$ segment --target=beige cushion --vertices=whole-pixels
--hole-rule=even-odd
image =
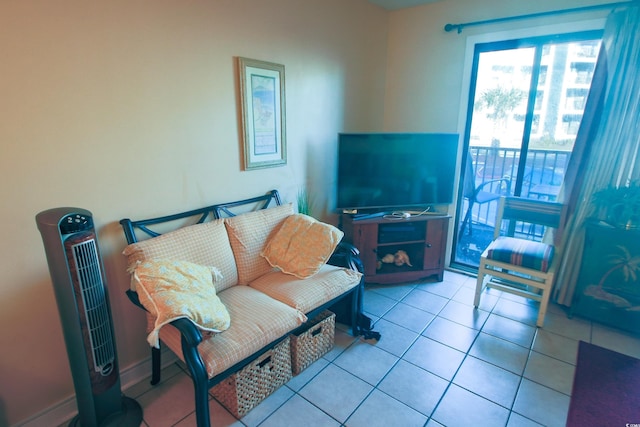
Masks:
[[[184,261],[162,260],[141,262],[133,271],[133,277],[141,303],[155,319],[154,326],[147,339],[151,346],[159,348],[158,333],[161,327],[179,318],[187,318],[202,330],[209,332],[220,332],[226,330],[230,324],[229,313],[216,294],[213,280],[222,278],[218,270]]]
[[[229,329],[206,339],[199,345],[198,349],[204,362],[209,377],[213,377],[254,353],[273,341],[285,335],[306,321],[306,316],[298,311],[262,293],[247,286],[235,286],[225,290],[218,295],[229,311],[232,321]],[[168,324],[160,330],[160,339],[175,353],[183,360],[179,330]]]
[[[277,267],[283,272],[303,279],[314,275],[325,264],[344,235],[342,231],[331,225],[320,222],[309,216],[301,214],[295,214],[287,217],[277,231],[268,241],[261,254],[273,267]]]
[[[237,283],[237,272],[236,265],[223,220],[216,220],[211,222],[189,226],[149,239],[129,245],[124,249],[123,253],[127,258],[128,270],[132,271],[140,261],[166,259],[187,261],[206,266],[215,266],[219,268],[223,278],[214,284],[218,292]],[[135,290],[134,283],[132,281],[132,289]]]
[[[277,271],[266,274],[253,281],[249,286],[302,312],[307,313],[358,285],[361,278],[361,273],[351,270],[325,264],[315,276],[305,279],[299,279],[294,276]]]
[[[230,243],[234,254],[238,272],[238,284],[246,285],[256,278],[274,269],[260,254],[272,232],[284,219],[294,213],[292,203],[280,206],[247,213],[225,219]]]

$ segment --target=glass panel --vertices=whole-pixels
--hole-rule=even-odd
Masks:
[[[472,146],[499,148],[517,148],[521,146],[524,127],[524,119],[530,87],[532,66],[535,52],[534,48],[519,49],[488,52],[481,53],[479,57],[470,139]]]
[[[548,77],[543,81],[539,80],[536,95],[536,113],[540,118],[537,126],[532,126],[521,193],[522,196],[547,200],[556,200],[563,180],[568,160],[572,151],[587,99],[599,48],[599,41],[585,41],[547,45],[541,60],[541,66],[546,68]]]
[[[471,121],[468,162],[465,172],[463,206],[458,210],[460,229],[455,257],[455,261],[476,266],[478,265],[480,255],[492,239],[498,200],[501,195],[512,194],[517,173],[519,154],[525,126],[525,120],[535,54],[535,48],[516,49],[482,52],[478,58],[478,68]]]

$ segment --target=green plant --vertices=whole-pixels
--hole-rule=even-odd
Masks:
[[[298,191],[297,198],[297,202],[298,212],[302,214],[309,215],[310,215],[310,206],[309,201],[308,194],[305,189],[301,189]]]
[[[475,102],[474,107],[475,111],[481,111],[486,110],[486,117],[492,120],[493,124],[493,134],[491,140],[491,147],[496,148],[500,147],[500,139],[497,135],[501,128],[505,131],[509,113],[511,113],[522,101],[527,93],[517,88],[508,88],[500,86],[485,90],[479,94],[478,98]]]
[[[496,121],[506,118],[507,114],[508,113],[516,108],[521,102],[526,94],[524,91],[516,88],[506,88],[500,86],[483,91],[480,95],[479,99],[476,101],[475,108],[477,110],[489,109],[491,111],[487,113],[487,117]]]
[[[595,216],[599,219],[603,220],[614,226],[622,228],[640,228],[640,183],[635,182],[627,186],[616,187],[612,186],[601,190],[594,193],[592,200],[595,210]]]

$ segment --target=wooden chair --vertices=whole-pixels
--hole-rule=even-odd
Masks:
[[[481,296],[486,287],[494,288],[540,302],[536,325],[542,328],[558,262],[560,258],[560,245],[567,208],[561,203],[514,197],[502,197],[499,202],[494,239],[481,256],[474,302],[474,307],[478,307]],[[542,243],[540,237],[550,228],[555,230],[552,243]]]

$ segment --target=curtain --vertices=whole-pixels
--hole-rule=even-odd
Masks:
[[[562,261],[557,274],[553,297],[559,303],[570,307],[580,268],[584,239],[584,222],[592,213],[591,201],[594,193],[606,187],[625,185],[640,178],[640,165],[638,161],[640,142],[640,0],[635,0],[632,5],[623,10],[611,12],[606,22],[601,48],[593,78],[592,86],[565,179],[564,187],[571,190],[564,199],[569,206],[569,215],[563,239]]]

